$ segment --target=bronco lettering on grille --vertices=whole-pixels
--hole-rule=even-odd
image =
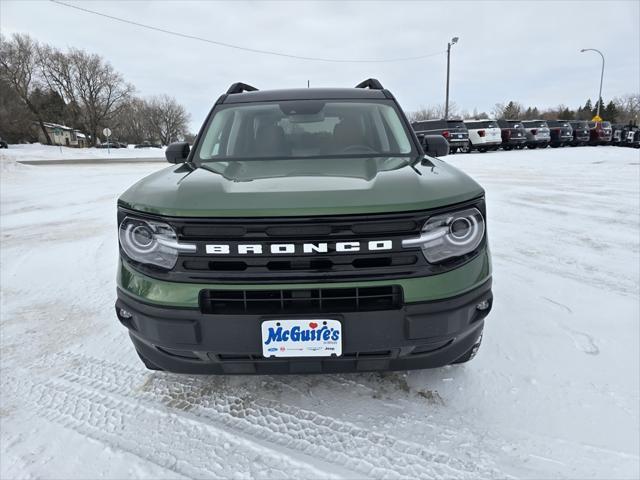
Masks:
[[[239,244],[235,245],[225,244],[206,244],[206,253],[213,255],[258,255],[269,254],[273,255],[286,254],[295,254],[299,253],[310,254],[314,253],[325,254],[334,251],[339,253],[368,252],[392,250],[393,246],[392,240],[375,240],[366,242],[353,241],[330,243],[326,242],[294,244],[295,243],[251,244]]]

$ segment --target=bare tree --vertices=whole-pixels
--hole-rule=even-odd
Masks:
[[[430,119],[440,119],[444,118],[445,106],[444,104],[438,104],[425,107],[423,106],[416,111],[408,113],[408,119],[412,122]],[[449,117],[454,118],[459,117],[457,105],[453,102],[449,102]]]
[[[423,120],[434,119],[436,118],[434,111],[432,107],[426,107],[422,106],[417,110],[412,112],[408,112],[407,116],[410,122],[414,122]]]
[[[519,103],[514,101],[510,101],[506,105],[502,103],[496,103],[492,111],[494,118],[499,119],[519,119],[524,111],[524,107]]]
[[[151,97],[148,102],[148,111],[151,130],[154,135],[161,143],[165,145],[183,138],[187,132],[187,126],[189,119],[189,115],[184,107],[177,102],[176,99],[167,95],[162,95]]]
[[[619,112],[620,121],[625,122],[638,122],[640,114],[640,93],[628,94],[615,98],[613,101]]]
[[[126,102],[133,91],[133,87],[122,79],[121,75],[114,70],[111,65],[95,54],[90,54],[78,49],[71,49],[66,53],[49,47],[41,50],[40,63],[41,71],[49,86],[61,95],[83,124],[84,130],[91,135],[91,144],[95,145],[100,127],[105,126]]]
[[[0,74],[5,82],[34,116],[41,129],[47,144],[53,143],[44,124],[44,120],[38,107],[31,100],[31,93],[39,83],[38,56],[38,43],[26,34],[14,34],[8,42],[4,37],[0,37]]]
[[[113,138],[131,143],[141,143],[144,141],[152,139],[153,136],[149,119],[149,109],[148,102],[142,99],[135,97],[130,97],[114,116],[112,122]]]

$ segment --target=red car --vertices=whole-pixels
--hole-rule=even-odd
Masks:
[[[590,136],[589,145],[607,145],[611,143],[612,137],[612,130],[611,123],[607,121],[601,122],[589,122]]]

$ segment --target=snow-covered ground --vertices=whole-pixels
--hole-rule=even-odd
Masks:
[[[136,149],[132,144],[127,148],[112,149],[94,148],[76,148],[36,144],[21,144],[15,145],[11,144],[9,148],[0,150],[0,161],[6,159],[19,161],[52,160],[99,159],[142,158],[164,158],[164,148],[144,148]]]
[[[467,365],[406,373],[271,377],[196,377],[147,372],[114,315],[116,240],[115,200],[118,194],[139,178],[161,167],[157,164],[26,166],[3,167],[1,182],[1,304],[0,478],[209,478],[213,477],[256,478],[491,478],[639,478],[640,333],[639,326],[640,231],[640,151],[613,147],[585,147],[451,156],[446,159],[478,178],[487,191],[490,238],[494,261],[494,310],[487,320],[483,345],[475,359]]]

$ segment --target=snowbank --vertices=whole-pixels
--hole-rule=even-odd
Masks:
[[[17,145],[9,145],[9,149],[0,149],[0,160],[10,159],[19,160],[48,160],[71,159],[98,159],[121,158],[164,158],[164,152],[165,148],[146,148],[136,149],[132,145],[127,148],[115,149],[110,150],[95,148],[75,148],[54,146],[38,144],[21,144]]]

